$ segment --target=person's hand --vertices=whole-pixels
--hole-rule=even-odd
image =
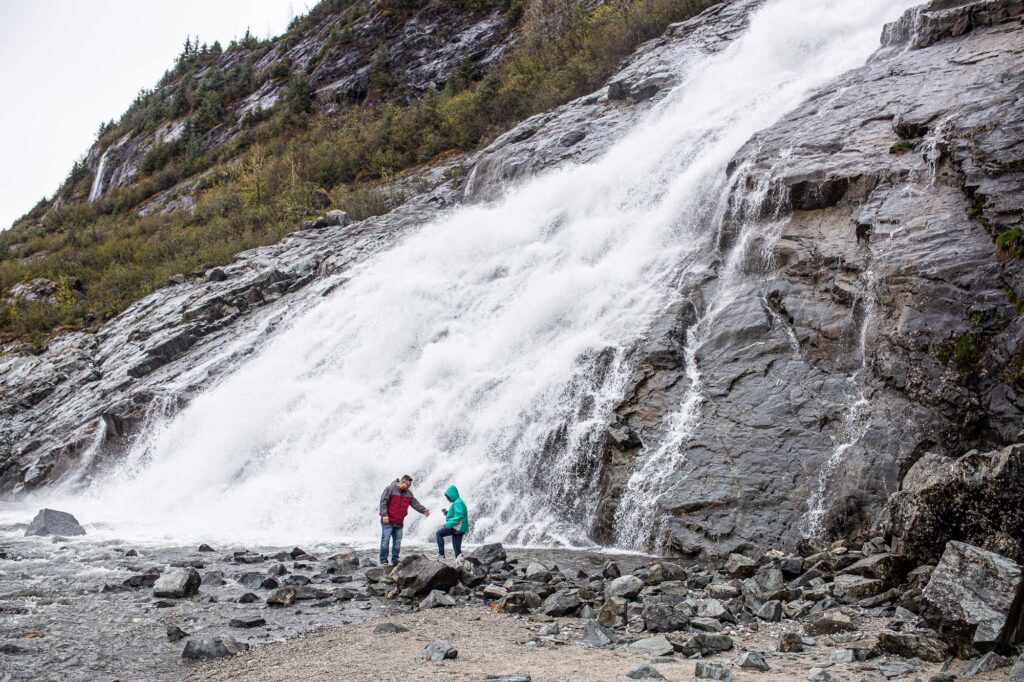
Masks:
[[[425,509],[424,514],[425,517],[429,517],[431,513],[430,509]]]
[[[448,509],[444,508],[440,511],[444,514],[447,514]]]
[[[390,521],[388,516],[383,516],[382,515],[381,520],[383,524],[388,524]]]

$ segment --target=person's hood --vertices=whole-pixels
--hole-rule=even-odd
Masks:
[[[449,485],[444,493],[447,499],[452,502],[460,497],[459,491],[455,485]]]

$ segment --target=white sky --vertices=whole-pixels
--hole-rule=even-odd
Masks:
[[[223,46],[249,28],[259,37],[282,34],[292,15],[305,13],[317,0],[0,0],[0,230],[5,229],[44,196],[51,197],[76,160],[88,150],[102,121],[117,119],[143,87],[151,88],[180,52],[187,34],[207,42],[220,40]]]

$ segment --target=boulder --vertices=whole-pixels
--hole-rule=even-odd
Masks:
[[[196,569],[189,567],[170,571],[160,576],[153,586],[153,596],[163,598],[183,598],[190,597],[198,593],[202,578]]]
[[[626,676],[630,679],[638,680],[641,679],[664,679],[664,676],[652,666],[646,664],[638,667],[626,673]]]
[[[907,572],[913,564],[912,560],[905,555],[886,552],[883,552],[867,556],[841,570],[840,574],[859,576],[879,580],[888,588],[894,587],[902,583],[907,576]]]
[[[536,593],[529,591],[521,590],[519,591],[510,592],[493,604],[492,608],[495,612],[512,613],[528,613],[542,606],[542,600]]]
[[[229,636],[216,636],[207,638],[192,639],[187,642],[182,653],[183,659],[196,660],[211,660],[235,655],[249,649],[249,645],[238,641]]]
[[[935,454],[926,454],[910,468],[901,485],[901,489],[889,502],[890,526],[895,550],[921,560],[935,560],[949,540],[961,541],[1004,555],[1017,562],[1024,562],[1024,548],[1019,539],[1024,537],[1024,443],[989,452],[971,451],[954,460]]]
[[[459,582],[459,574],[452,566],[430,559],[420,553],[403,557],[390,573],[390,578],[405,590],[410,590],[413,595],[424,595],[433,590],[447,590]]]
[[[1013,660],[990,651],[979,658],[974,660],[964,669],[964,676],[972,676],[994,671],[1001,668],[1009,667],[1013,664]]]
[[[711,618],[724,623],[737,623],[736,618],[726,606],[720,601],[716,599],[702,599],[697,602],[696,615],[703,618]]]
[[[725,635],[714,633],[699,633],[686,641],[681,648],[683,653],[688,656],[692,656],[696,654],[703,656],[724,652],[732,649],[734,645],[733,640],[729,637]]]
[[[839,601],[846,604],[851,604],[882,592],[885,588],[885,584],[880,580],[853,575],[837,575],[834,580],[833,595]]]
[[[764,603],[756,612],[756,617],[767,622],[778,622],[782,620],[783,612],[782,603],[777,600],[772,600]]]
[[[879,633],[877,647],[881,652],[908,658],[919,658],[925,661],[942,662],[951,656],[950,648],[946,643],[934,637],[923,635],[885,630]]]
[[[266,602],[269,607],[280,607],[289,606],[295,603],[297,596],[297,591],[295,587],[284,587],[274,591],[267,597]]]
[[[850,617],[836,610],[832,610],[824,614],[817,619],[804,625],[804,632],[808,635],[813,637],[848,632],[853,632],[859,629]]]
[[[811,682],[841,682],[841,678],[834,676],[825,669],[818,667],[814,667],[809,670],[807,679]]]
[[[550,570],[545,565],[538,563],[532,563],[527,566],[525,573],[525,578],[530,581],[546,583],[550,581],[552,577]]]
[[[964,651],[968,646],[984,650],[999,645],[1009,645],[1021,641],[1022,627],[1021,601],[1024,597],[1024,573],[1019,565],[1010,559],[978,547],[951,540],[947,546],[927,585],[922,593],[922,616],[946,637],[956,642]]]
[[[430,662],[437,663],[447,659],[455,659],[458,655],[458,651],[448,640],[436,640],[425,647],[423,652],[416,657],[416,661],[422,663]]]
[[[1009,673],[1009,679],[1014,680],[1024,680],[1024,654],[1020,654],[1017,658],[1012,668]]]
[[[788,632],[781,635],[777,646],[777,651],[785,653],[799,653],[804,651],[803,637],[799,633],[793,632]]]
[[[379,624],[374,627],[373,632],[377,634],[396,634],[408,632],[408,629],[403,626],[389,622],[385,622]]]
[[[44,508],[38,512],[29,525],[24,534],[26,536],[60,536],[65,537],[86,535],[85,531],[74,516],[70,513]]]
[[[433,590],[420,602],[419,607],[422,610],[443,607],[452,607],[456,605],[455,600],[447,594],[439,590]]]
[[[673,653],[674,649],[673,645],[662,635],[643,638],[628,645],[630,650],[643,653],[653,657],[665,656]]]
[[[263,626],[267,624],[265,618],[254,616],[233,618],[229,622],[229,627],[245,629]]]
[[[469,558],[475,559],[483,565],[487,566],[499,563],[503,563],[507,560],[507,555],[501,543],[484,544],[468,554]]]
[[[724,572],[731,577],[736,578],[747,578],[753,576],[757,566],[755,561],[743,555],[734,553],[728,556],[723,568]]]
[[[629,601],[622,597],[610,597],[601,607],[598,611],[597,620],[603,627],[614,627],[624,623],[626,613],[629,605]]]
[[[737,658],[736,662],[737,668],[764,671],[769,671],[770,668],[762,653],[752,651],[743,653]]]
[[[605,647],[615,642],[616,638],[614,633],[600,625],[596,620],[587,620],[585,624],[585,633],[582,642],[585,645],[595,647]]]
[[[605,589],[605,596],[607,600],[613,597],[621,597],[628,600],[635,599],[644,587],[643,581],[638,577],[631,575],[626,575],[615,579],[608,583]]]
[[[546,597],[540,608],[541,613],[545,615],[558,617],[565,616],[570,616],[576,613],[581,605],[578,595],[573,593],[568,590],[560,590]]]
[[[731,672],[721,664],[703,661],[697,661],[694,674],[697,679],[704,679],[717,680],[723,682],[732,682]]]
[[[602,574],[604,578],[611,580],[621,577],[621,571],[617,563],[611,560],[606,560],[603,566]]]
[[[166,637],[168,641],[174,642],[179,641],[188,637],[189,633],[185,632],[181,627],[172,625],[167,627],[166,632]]]

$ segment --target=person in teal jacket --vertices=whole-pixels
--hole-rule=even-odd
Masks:
[[[445,491],[445,496],[451,504],[450,508],[441,511],[446,514],[445,525],[436,531],[436,537],[440,558],[445,558],[445,537],[451,536],[454,553],[456,558],[461,555],[461,547],[463,536],[470,530],[467,506],[461,498],[458,490],[455,485],[450,485]]]

